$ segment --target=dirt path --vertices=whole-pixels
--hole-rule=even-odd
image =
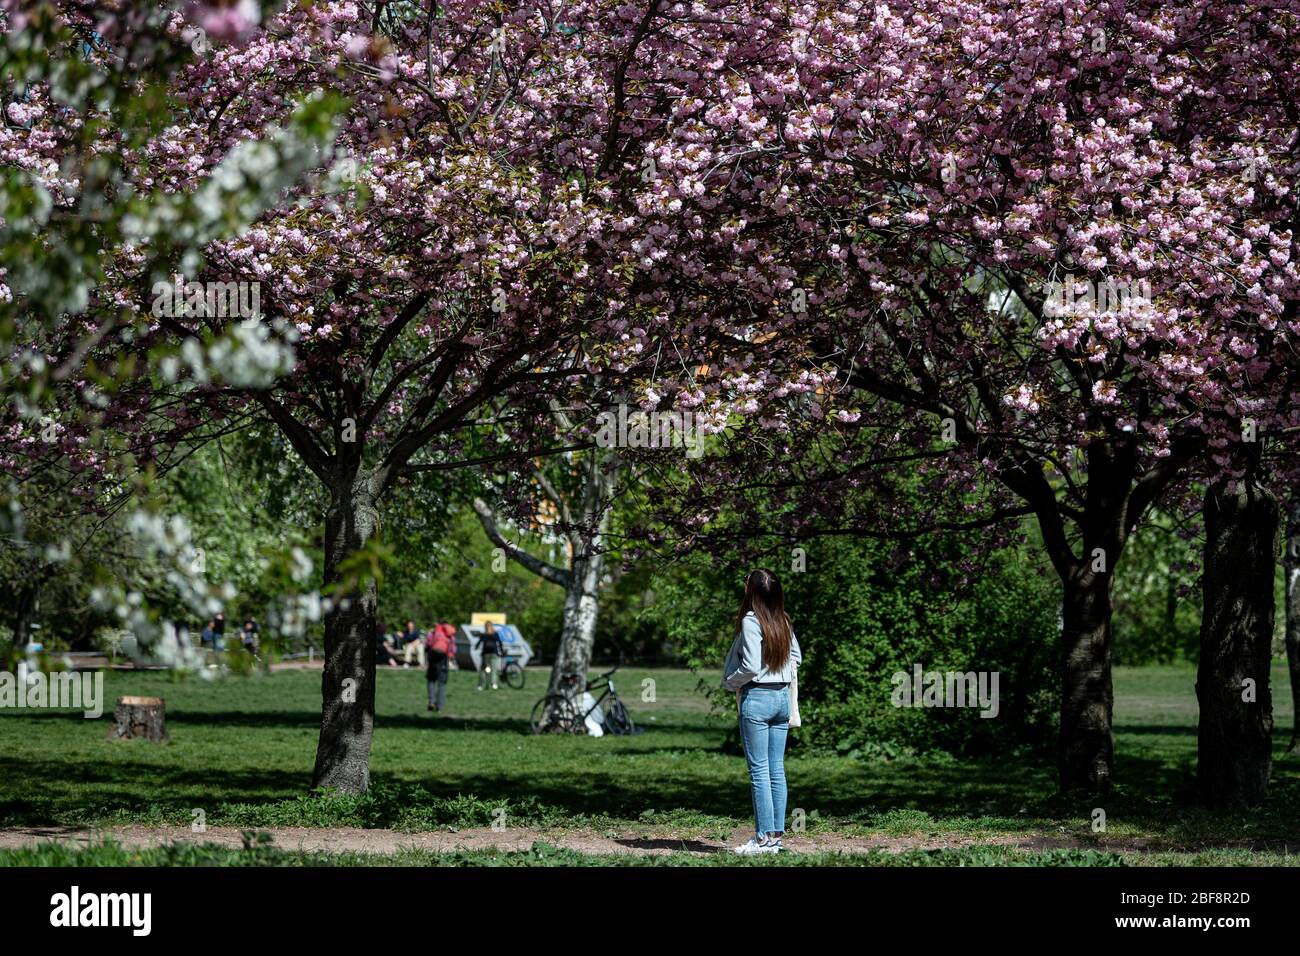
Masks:
[[[274,846],[285,850],[390,854],[409,848],[442,853],[466,850],[528,850],[537,842],[592,855],[621,854],[648,856],[682,853],[700,855],[724,853],[748,839],[749,829],[739,826],[727,840],[680,833],[647,831],[615,833],[569,829],[509,828],[499,831],[488,828],[410,832],[377,829],[300,827],[258,830],[270,834]],[[861,853],[874,850],[895,853],[911,850],[957,849],[972,846],[1004,846],[1026,851],[1065,849],[1094,849],[1103,851],[1147,853],[1165,850],[1204,850],[1210,846],[1173,847],[1151,837],[1116,837],[1093,840],[1058,832],[994,835],[905,835],[787,834],[784,843],[788,850],[801,853]],[[211,827],[199,834],[186,827],[116,826],[97,828],[46,826],[0,829],[0,849],[30,848],[45,842],[90,845],[107,839],[129,848],[150,848],[175,843],[209,844],[238,849],[245,845],[243,828]],[[1300,853],[1300,843],[1257,846],[1245,839],[1212,842],[1218,848],[1265,849],[1282,853]]]
[[[406,847],[438,852],[487,849],[528,850],[536,841],[588,854],[664,855],[675,852],[702,855],[724,852],[747,839],[747,831],[740,827],[729,841],[661,833],[629,833],[614,835],[587,831],[514,828],[497,831],[487,828],[419,832],[350,828],[279,828],[268,830],[276,847],[289,850],[391,854]],[[109,839],[129,848],[149,848],[174,843],[210,843],[238,849],[245,844],[241,828],[211,827],[199,834],[185,827],[116,826],[92,829],[65,827],[31,827],[0,830],[0,849],[30,848],[43,841],[85,845]],[[956,848],[976,844],[1014,845],[1043,850],[1043,837],[1007,836],[998,837],[852,836],[833,834],[803,835],[787,835],[785,846],[794,852],[863,852],[871,849],[897,853],[904,850]]]

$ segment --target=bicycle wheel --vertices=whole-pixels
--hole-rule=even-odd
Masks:
[[[524,670],[517,661],[511,660],[503,669],[503,679],[508,686],[514,689],[523,689],[525,685],[526,674]]]
[[[605,727],[612,733],[616,735],[630,735],[636,731],[632,720],[621,700],[615,698],[605,717]]]
[[[581,717],[570,699],[560,694],[551,694],[541,699],[535,704],[530,717],[530,726],[534,734],[549,733],[574,733],[582,724]]]

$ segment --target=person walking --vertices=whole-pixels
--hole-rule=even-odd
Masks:
[[[441,712],[445,706],[446,687],[450,663],[455,653],[454,633],[451,629],[440,624],[430,631],[426,639],[427,661],[426,674],[428,693],[428,711]]]
[[[260,650],[260,631],[254,618],[248,618],[240,632],[241,645],[248,653],[257,658]]]
[[[480,655],[480,676],[477,690],[483,690],[490,678],[491,689],[498,689],[498,675],[502,650],[502,644],[494,623],[488,622],[484,627],[479,643]]]
[[[446,621],[439,621],[434,628],[434,632],[443,634],[446,638],[450,649],[448,663],[448,671],[454,671],[459,669],[458,661],[456,651],[456,629]]]
[[[791,683],[795,681],[802,654],[784,606],[783,589],[777,576],[768,569],[756,569],[746,577],[745,592],[736,619],[736,637],[724,663],[722,686],[736,693],[741,736],[750,780],[756,834],[734,851],[742,855],[782,852],[787,798],[784,755],[791,715]]]

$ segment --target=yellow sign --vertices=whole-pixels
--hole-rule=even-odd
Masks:
[[[499,624],[503,625],[507,623],[507,614],[498,612],[476,612],[471,615],[470,626],[480,626],[488,623]]]

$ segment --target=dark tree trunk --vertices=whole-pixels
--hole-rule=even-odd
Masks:
[[[1203,600],[1200,659],[1196,687],[1199,709],[1197,789],[1200,802],[1209,807],[1251,807],[1260,804],[1266,796],[1271,766],[1272,707],[1269,680],[1274,619],[1274,579],[1279,510],[1273,495],[1250,482],[1235,488],[1211,488],[1203,505],[1206,535],[1203,576]]]
[[[1058,524],[1054,526],[1055,545],[1047,541],[1063,585],[1063,622],[1061,638],[1062,689],[1058,773],[1062,793],[1108,796],[1113,780],[1112,589],[1111,580],[1129,535],[1149,503],[1152,485],[1135,500],[1136,452],[1132,445],[1094,442],[1086,449],[1087,475],[1083,512],[1078,521],[1083,553],[1076,559]]]
[[[1294,714],[1291,740],[1288,748],[1290,753],[1300,753],[1300,495],[1293,495],[1289,504],[1284,557],[1285,593],[1285,647]]]
[[[321,726],[312,784],[313,788],[332,788],[340,793],[359,794],[367,790],[375,703],[375,642],[377,587],[373,577],[358,568],[348,566],[347,559],[362,550],[377,530],[376,481],[364,473],[349,481],[342,481],[334,488],[326,523],[324,569],[323,579],[334,605],[325,619]]]
[[[1176,576],[1170,572],[1167,577],[1166,585],[1164,622],[1166,633],[1172,636],[1177,634],[1177,618],[1179,585]]]
[[[1062,641],[1062,691],[1058,767],[1062,792],[1108,794],[1111,785],[1113,765],[1113,738],[1112,733],[1113,691],[1111,671],[1111,600],[1109,571],[1093,571],[1087,565],[1064,581]]]
[[[37,605],[41,589],[40,578],[19,584],[15,597],[13,624],[13,651],[17,657],[30,640],[32,624],[35,622]]]

